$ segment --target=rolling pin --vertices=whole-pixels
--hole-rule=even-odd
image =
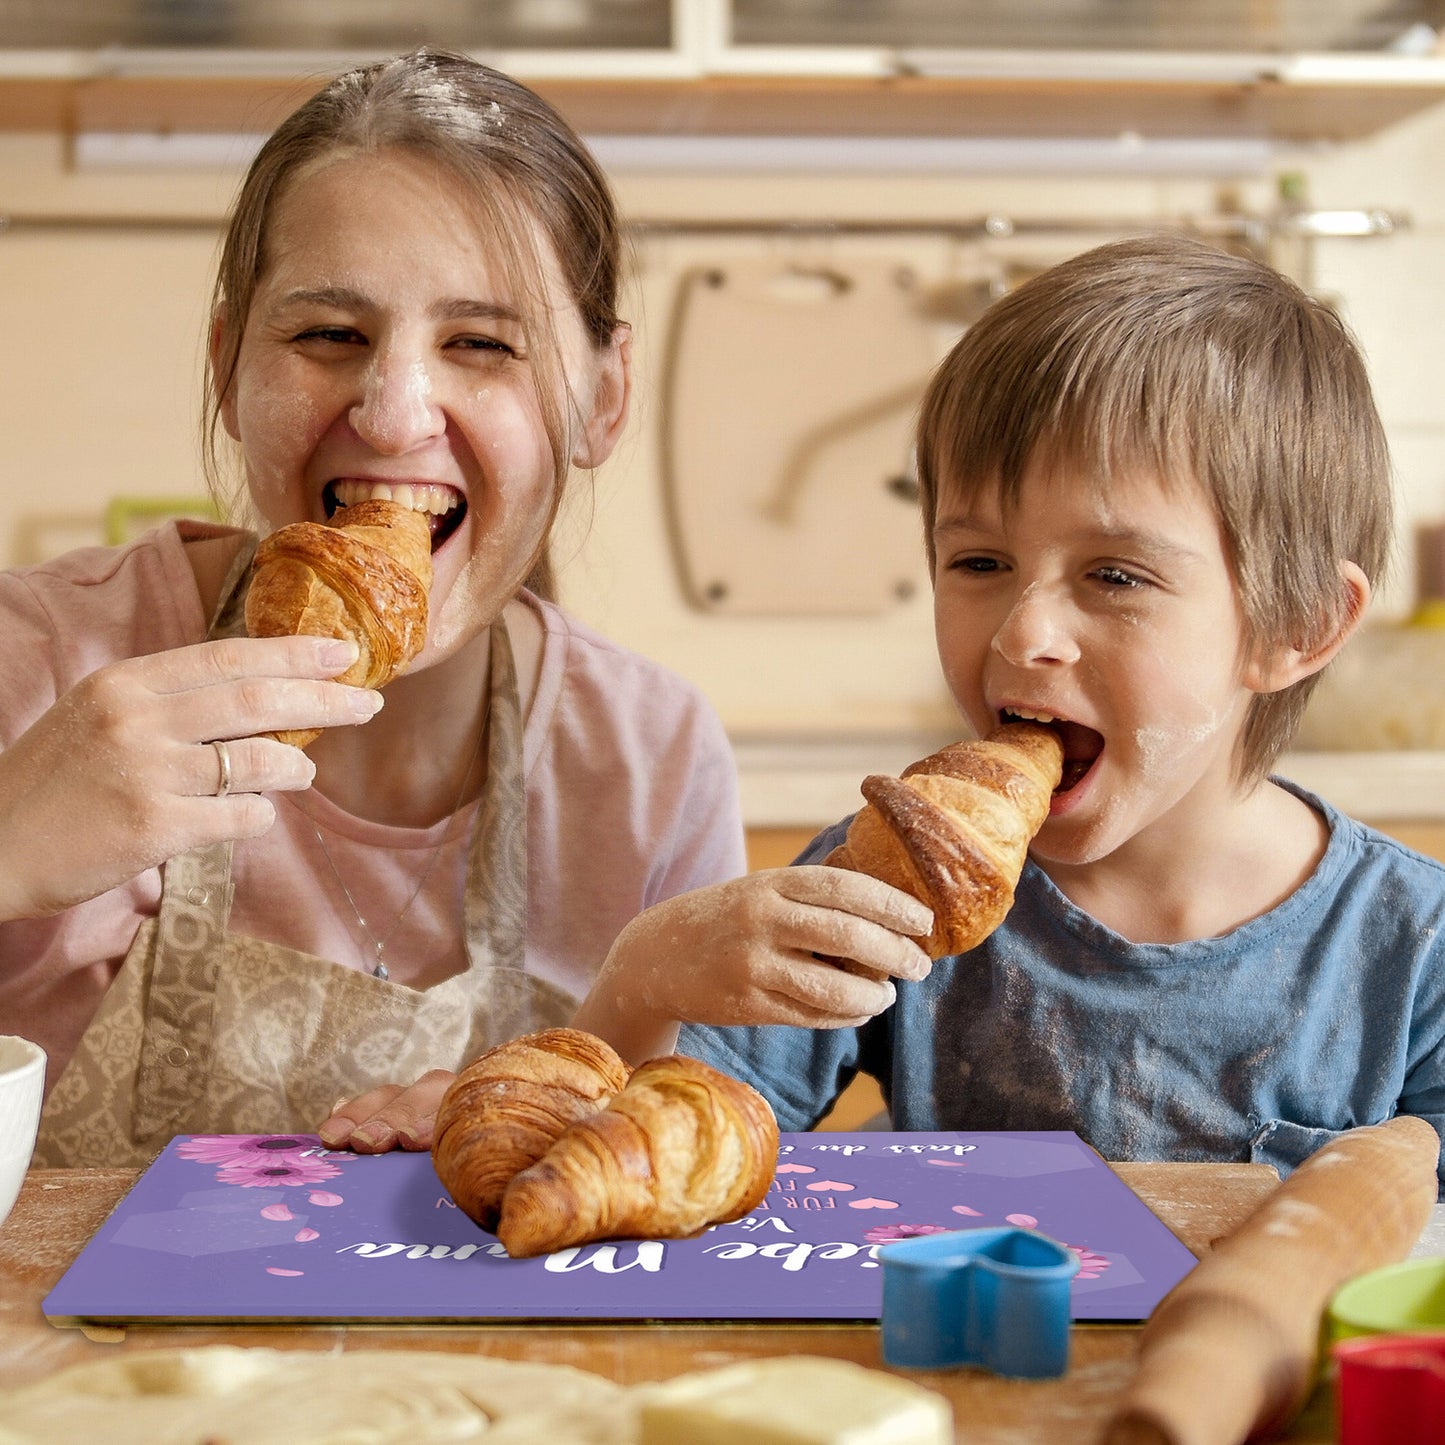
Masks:
[[[1102,1437],[1103,1445],[1237,1445],[1284,1428],[1303,1405],[1314,1385],[1321,1321],[1331,1295],[1347,1278],[1404,1258],[1422,1233],[1436,1202],[1441,1139],[1429,1124],[1414,1116],[1399,1116],[1383,1124],[1353,1129],[1312,1155],[1231,1235],[1222,1241],[1159,1303],[1140,1336],[1137,1373]]]

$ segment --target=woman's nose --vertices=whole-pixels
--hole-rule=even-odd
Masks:
[[[1079,649],[1069,621],[1071,613],[1068,604],[1039,583],[1027,585],[1016,599],[991,641],[993,650],[1016,667],[1072,663],[1078,659]]]
[[[361,378],[362,392],[347,414],[351,425],[360,438],[380,453],[402,453],[445,431],[445,416],[433,393],[433,381],[424,357],[393,350],[377,352]]]

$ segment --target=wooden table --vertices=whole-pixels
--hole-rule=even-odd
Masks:
[[[743,1359],[792,1353],[827,1354],[882,1369],[879,1335],[875,1325],[759,1326],[489,1324],[475,1327],[306,1325],[142,1326],[90,1332],[52,1327],[42,1315],[41,1302],[138,1175],[130,1170],[32,1170],[0,1238],[0,1383],[24,1384],[60,1367],[105,1357],[111,1351],[186,1347],[217,1343],[317,1350],[348,1348],[430,1349],[576,1366],[628,1385]],[[1074,1328],[1069,1373],[1057,1381],[1009,1381],[970,1369],[913,1376],[949,1398],[954,1408],[958,1441],[976,1445],[1024,1445],[1091,1440],[1129,1378],[1138,1327],[1089,1324]],[[1197,1256],[1236,1227],[1277,1184],[1273,1171],[1258,1165],[1120,1164],[1116,1171]],[[1332,1438],[1328,1392],[1320,1390],[1287,1439],[1328,1443]]]

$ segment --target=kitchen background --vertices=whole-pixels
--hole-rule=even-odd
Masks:
[[[695,680],[718,706],[738,750],[755,863],[782,862],[813,829],[853,808],[864,772],[897,769],[958,729],[934,662],[928,589],[909,486],[908,422],[925,374],[981,305],[1029,271],[1115,234],[1177,224],[1267,255],[1335,303],[1364,342],[1394,449],[1402,508],[1397,565],[1369,630],[1319,706],[1286,770],[1348,808],[1438,852],[1445,833],[1445,639],[1426,594],[1445,590],[1445,54],[1441,0],[877,0],[118,0],[0,0],[0,528],[0,564],[25,564],[201,504],[197,412],[205,312],[219,224],[256,137],[342,63],[427,40],[466,49],[530,80],[594,141],[634,227],[631,299],[640,375],[637,411],[621,451],[578,493],[558,542],[565,602],[589,622]]]

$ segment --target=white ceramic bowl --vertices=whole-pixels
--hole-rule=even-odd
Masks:
[[[0,1035],[0,1225],[4,1222],[15,1202],[33,1153],[42,1100],[46,1055],[38,1045],[17,1036]]]

